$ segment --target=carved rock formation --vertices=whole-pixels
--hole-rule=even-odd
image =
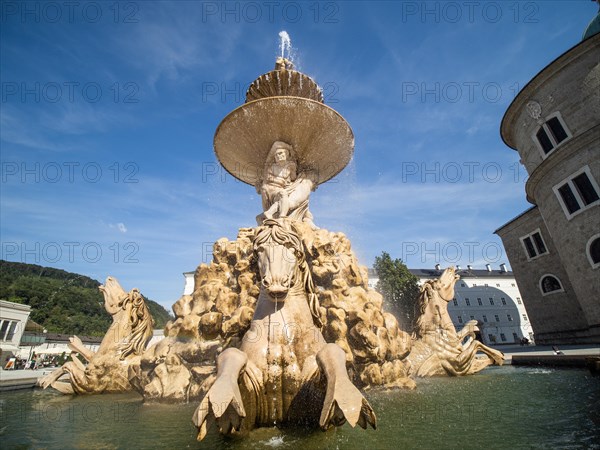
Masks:
[[[318,423],[322,429],[345,424],[376,427],[376,415],[368,402],[349,378],[344,350],[338,344],[326,342],[321,331],[323,320],[316,287],[307,257],[307,248],[299,232],[298,222],[287,219],[266,219],[256,231],[253,241],[253,249],[259,270],[260,292],[250,328],[244,335],[239,348],[228,347],[217,357],[217,374],[202,385],[206,392],[193,417],[194,422],[198,429],[198,440],[204,439],[210,426],[216,425],[223,434],[244,432],[255,427],[281,423]]]
[[[158,366],[164,363],[169,355],[177,355],[192,376],[185,378],[162,371],[161,377],[173,377],[172,383],[188,383],[178,391],[179,395],[169,394],[169,400],[186,401],[200,396],[199,384],[214,368],[215,356],[226,348],[240,346],[242,337],[250,325],[259,293],[259,281],[258,267],[252,251],[252,242],[256,228],[241,228],[235,241],[221,238],[213,245],[213,262],[199,265],[194,275],[195,287],[193,294],[182,296],[173,306],[175,320],[168,323],[165,329],[165,339],[147,350],[143,355],[141,367],[136,384],[146,399],[163,399],[164,395],[157,387],[150,390],[143,387],[153,382]],[[355,383],[361,386],[387,385],[414,388],[415,384],[408,376],[409,367],[405,361],[411,347],[411,337],[399,328],[396,317],[382,310],[382,296],[368,287],[367,268],[359,265],[346,235],[321,229],[313,230],[309,224],[295,222],[307,253],[308,262],[319,297],[321,321],[324,325],[322,331],[326,341],[338,344],[345,352],[348,369]]]

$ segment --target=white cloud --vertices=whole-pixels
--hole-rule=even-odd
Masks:
[[[118,224],[109,224],[109,228],[114,229],[116,229],[121,233],[125,234],[127,231],[127,229],[124,223],[120,222],[116,223]]]
[[[198,76],[199,70],[229,60],[242,33],[240,27],[227,27],[223,24],[208,27],[202,20],[202,9],[192,3],[180,2],[174,4],[149,2],[144,5],[144,17],[136,26],[130,27],[121,34],[112,37],[112,44],[120,49],[119,55],[126,64],[137,69],[145,78],[144,82],[154,89],[157,83],[163,79],[179,83],[184,79],[192,81],[189,71],[195,71],[194,75]]]

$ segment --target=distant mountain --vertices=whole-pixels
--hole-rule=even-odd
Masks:
[[[104,299],[98,288],[101,283],[86,276],[48,267],[0,260],[0,299],[32,306],[30,318],[51,332],[59,333],[103,336],[112,322],[111,317],[104,308]],[[146,299],[147,304],[155,322],[155,329],[163,328],[167,321],[172,318],[168,311],[156,302]]]

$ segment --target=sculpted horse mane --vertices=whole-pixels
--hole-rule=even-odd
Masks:
[[[152,337],[153,331],[153,319],[145,302],[143,297],[138,289],[132,289],[119,303],[122,310],[127,312],[129,310],[128,318],[131,329],[129,337],[121,346],[120,353],[120,361],[132,354],[137,356],[142,354],[148,341]],[[115,313],[112,320],[116,322]],[[128,308],[129,304],[132,307]]]
[[[104,304],[106,311],[112,316],[113,320],[96,353],[87,348],[77,336],[71,337],[68,345],[71,350],[78,353],[88,362],[87,367],[76,356],[70,361],[39,380],[38,384],[44,388],[51,386],[63,393],[68,394],[76,393],[80,394],[87,393],[118,392],[132,390],[128,378],[128,366],[139,364],[140,358],[153,333],[153,320],[143,297],[138,289],[132,289],[129,293],[125,292],[116,279],[108,277],[104,285],[98,287],[104,296]],[[65,375],[69,375],[68,379],[60,379]]]
[[[371,407],[349,378],[346,366],[346,353],[336,344],[326,342],[320,330],[322,324],[316,291],[305,255],[304,244],[288,219],[266,219],[254,234],[253,247],[258,266],[260,279],[260,292],[252,320],[239,348],[229,347],[217,356],[217,373],[205,381],[205,394],[194,414],[193,421],[198,429],[198,439],[202,441],[213,424],[224,434],[245,432],[257,426],[278,423],[317,423],[324,429],[348,422],[351,426],[376,427],[376,417]]]
[[[477,340],[475,334],[478,330],[477,320],[468,321],[461,330],[457,332],[447,310],[448,304],[454,297],[454,286],[460,277],[455,272],[454,268],[450,267],[444,271],[438,279],[426,281],[421,288],[418,305],[418,316],[413,334],[413,346],[408,358],[411,363],[411,374],[418,376],[446,375],[457,376],[476,373],[491,364],[502,365],[504,359],[502,353],[483,344]],[[477,357],[478,352],[483,353],[486,357]]]
[[[421,338],[430,332],[440,329],[444,329],[447,333],[457,335],[447,310],[447,302],[453,298],[445,299],[440,293],[444,290],[442,284],[437,278],[433,280],[427,280],[421,287],[417,305],[418,312],[413,333],[413,337],[417,339]]]
[[[254,250],[255,252],[266,244],[272,243],[282,245],[292,250],[296,257],[302,279],[302,284],[308,297],[308,302],[315,326],[322,328],[323,324],[320,317],[318,296],[309,266],[305,256],[306,254],[303,243],[298,234],[293,229],[289,229],[282,225],[281,222],[273,219],[266,219],[258,230],[255,237],[254,244]],[[290,278],[288,282],[288,286],[293,286],[296,281]]]

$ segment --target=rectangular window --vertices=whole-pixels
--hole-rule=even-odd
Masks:
[[[477,298],[478,305],[481,306],[483,305],[482,300],[481,298]]]
[[[532,259],[542,255],[548,253],[548,251],[539,229],[538,229],[527,235],[520,238],[526,252],[528,259]],[[516,286],[513,282],[512,287]]]
[[[585,172],[573,178],[573,182],[584,204],[588,205],[598,200],[599,196],[595,190],[589,178]]]
[[[502,305],[506,306],[507,304],[506,300],[503,296],[501,299]]]
[[[491,334],[488,334],[488,338],[490,343],[494,343],[496,342],[496,338],[495,335]]]
[[[532,138],[537,144],[541,151],[544,158],[563,142],[569,139],[571,136],[559,113],[556,113],[548,119],[540,126],[532,137]]]
[[[470,300],[467,298],[465,298],[465,302],[466,306],[470,306]]]
[[[547,121],[548,128],[549,128],[555,141],[557,144],[563,141],[569,137],[562,125],[558,117],[553,117]]]
[[[520,297],[516,297],[517,302],[518,304],[522,304],[522,301]]]
[[[487,316],[485,315],[483,315],[483,320],[484,322],[488,322]]]
[[[498,283],[497,282],[496,287],[500,287],[500,284]]]
[[[511,283],[512,288],[513,287],[516,287],[516,284],[515,283]]]
[[[488,287],[488,283],[484,283],[486,284],[483,286]]]
[[[533,232],[532,237],[539,254],[543,254],[547,252],[547,250],[544,242],[541,236],[540,232]],[[515,285],[513,282],[512,286],[514,287]]]
[[[493,306],[494,306],[494,302],[493,298],[489,298],[490,305]]]
[[[504,333],[501,333],[500,335],[502,342],[506,342],[506,337]]]
[[[572,216],[594,205],[600,203],[600,189],[596,181],[592,175],[588,165],[561,182],[554,186],[553,189],[566,216],[570,220]]]
[[[507,320],[510,321],[508,322],[513,321],[512,316],[509,314],[507,314]]]
[[[495,315],[495,321],[498,322],[500,321],[499,316],[500,315]]]
[[[470,320],[475,320],[475,316],[471,315],[470,318]]]
[[[581,208],[569,184],[567,183],[558,188],[558,191],[562,199],[565,206],[570,214],[572,214],[577,211]]]
[[[522,314],[522,317],[524,321],[527,321],[528,319],[526,315],[527,314]]]
[[[454,306],[458,306],[458,302],[456,298],[454,298],[453,301]]]
[[[541,147],[545,154],[548,154],[554,147],[554,146],[546,132],[544,128],[542,128],[544,127],[540,128],[536,135],[538,141]]]
[[[10,341],[13,339],[15,332],[16,327],[18,323],[17,321],[13,321],[10,325],[6,338],[6,341]]]
[[[513,333],[513,338],[515,343],[519,341],[519,338],[517,333],[513,332],[512,335]]]
[[[5,338],[6,332],[11,321],[5,320],[1,322],[0,329],[0,340],[5,340]]]
[[[461,325],[463,322],[463,320],[461,315],[458,315],[457,318],[458,321]]]
[[[533,248],[533,243],[530,237],[527,237],[523,239],[523,240],[526,250],[528,254],[529,258],[533,258],[537,255],[534,246]]]

